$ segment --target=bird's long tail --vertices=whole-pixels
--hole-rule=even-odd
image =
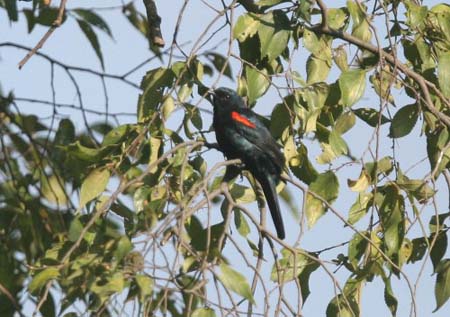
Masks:
[[[272,179],[269,175],[263,175],[262,177],[258,177],[258,180],[262,188],[270,211],[277,233],[278,238],[283,239],[285,238],[285,233],[283,221],[281,214],[278,198],[276,190],[277,181]]]

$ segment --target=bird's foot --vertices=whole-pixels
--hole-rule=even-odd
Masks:
[[[209,149],[215,149],[220,151],[220,147],[219,147],[218,143],[210,143],[205,141],[203,145]]]

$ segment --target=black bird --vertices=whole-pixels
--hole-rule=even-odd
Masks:
[[[285,164],[285,159],[278,145],[264,124],[260,121],[255,113],[246,106],[243,99],[234,91],[230,89],[221,87],[210,93],[213,97],[214,114],[213,119],[213,127],[215,131],[217,141],[221,150],[228,159],[241,159],[245,166],[252,174],[260,184],[262,188],[271,213],[272,218],[276,229],[278,238],[285,239],[285,232],[276,190],[276,187],[280,180],[280,176]]]

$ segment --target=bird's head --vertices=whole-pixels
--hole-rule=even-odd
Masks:
[[[224,87],[220,87],[209,93],[213,97],[212,102],[214,107],[223,108],[246,108],[244,101],[241,96],[238,95],[234,90]]]

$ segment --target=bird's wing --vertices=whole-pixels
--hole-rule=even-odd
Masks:
[[[239,111],[232,111],[231,117],[240,135],[258,148],[263,152],[265,152],[280,169],[284,169],[285,160],[284,156],[280,150],[280,148],[265,125],[257,118],[256,114],[249,109],[239,109]]]

